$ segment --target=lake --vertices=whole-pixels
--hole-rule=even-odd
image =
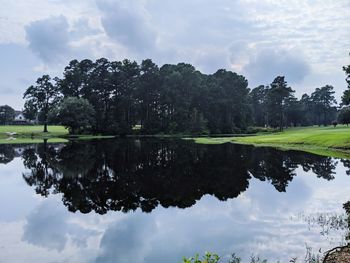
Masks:
[[[226,263],[230,254],[234,253],[248,260],[252,254],[269,259],[269,262],[288,262],[292,257],[304,258],[307,249],[316,254],[345,243],[348,232],[343,204],[350,200],[350,161],[299,152],[230,144],[214,145],[200,145],[190,141],[170,139],[120,139],[72,142],[64,144],[0,145],[0,262],[153,262],[181,262],[183,256],[191,256],[208,251],[220,254]]]

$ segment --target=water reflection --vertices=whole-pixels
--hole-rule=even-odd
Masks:
[[[231,144],[219,145],[199,145],[188,141],[176,140],[110,140],[86,142],[71,142],[67,144],[49,144],[45,143],[30,147],[22,147],[21,152],[24,165],[28,170],[22,174],[27,184],[34,187],[36,192],[41,195],[46,196],[50,194],[63,193],[63,202],[69,211],[87,213],[93,211],[103,214],[110,210],[127,212],[139,208],[145,212],[150,212],[159,205],[166,207],[174,206],[181,208],[190,207],[205,194],[209,194],[223,200],[236,197],[248,189],[249,180],[253,177],[262,181],[268,181],[280,192],[285,192],[288,185],[296,175],[296,168],[301,166],[304,171],[311,171],[319,177],[328,180],[334,179],[335,169],[337,161],[329,157],[325,157],[293,151],[281,151],[270,148],[259,148]],[[7,146],[1,149],[1,161],[8,162],[16,155],[15,147]]]
[[[344,168],[349,166],[347,161],[292,151],[285,152],[271,149],[229,144],[221,145],[197,145],[189,141],[148,139],[144,140],[117,140],[30,145],[0,146],[0,163],[0,205],[3,212],[0,216],[0,245],[8,253],[7,257],[2,256],[6,262],[48,262],[53,261],[82,262],[180,262],[183,256],[189,256],[209,250],[225,256],[233,252],[248,259],[253,252],[274,262],[288,262],[293,256],[304,257],[306,243],[317,251],[321,248],[323,252],[341,244],[347,234],[347,223],[344,219],[341,225],[335,225],[331,221],[321,221],[320,227],[309,228],[306,222],[292,220],[299,214],[311,215],[324,214],[341,215],[341,205],[349,199],[347,188],[350,184]],[[332,223],[330,230],[323,236],[319,233],[327,222]],[[14,246],[19,253],[13,256]],[[138,210],[132,213],[119,213],[114,211],[128,212]]]

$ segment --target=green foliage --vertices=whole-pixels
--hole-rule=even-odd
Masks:
[[[264,127],[268,124],[267,121],[267,95],[269,88],[268,86],[261,85],[251,90],[249,95],[250,105],[251,105],[252,121],[256,126]]]
[[[208,252],[206,252],[202,260],[199,259],[199,255],[197,253],[195,257],[185,258],[183,258],[183,263],[218,263],[220,259],[220,258],[217,254],[213,254]]]
[[[304,94],[300,100],[294,97],[294,90],[288,86],[284,76],[277,76],[269,86],[258,86],[250,91],[247,80],[244,76],[222,69],[210,75],[199,72],[194,66],[184,63],[174,65],[168,64],[158,67],[150,58],[139,63],[129,60],[117,61],[112,61],[102,58],[95,61],[86,59],[81,61],[72,60],[64,70],[62,79],[55,78],[53,83],[47,74],[37,80],[36,85],[29,87],[25,93],[25,116],[32,120],[38,118],[46,125],[49,113],[61,97],[65,98],[72,97],[86,99],[92,106],[95,112],[93,124],[91,128],[92,132],[98,134],[115,134],[124,135],[132,133],[145,134],[227,134],[246,133],[249,126],[269,127],[283,129],[284,127],[329,124],[336,118],[337,111],[335,107],[334,90],[332,86],[328,85],[317,89],[310,95]],[[139,130],[132,129],[136,125],[141,125]],[[348,66],[345,71],[349,71]]]
[[[258,256],[256,256],[252,255],[251,258],[250,263],[267,263],[267,259],[262,259]]]
[[[196,254],[196,256],[188,258],[183,258],[183,263],[217,263],[220,261],[220,257],[216,254],[211,254],[213,253],[206,252],[202,260],[200,258],[198,254]],[[258,256],[256,256],[252,255],[250,259],[250,263],[267,263],[267,261],[266,259],[262,259]],[[229,263],[242,263],[242,261],[240,257],[238,257],[233,253],[230,258],[228,262]],[[312,261],[311,260],[310,263],[315,263]],[[308,262],[309,262],[309,261],[305,261]]]
[[[25,102],[24,109],[23,113],[26,119],[31,120],[35,120],[38,116],[38,108],[37,108],[35,100],[28,100],[26,101]]]
[[[57,86],[51,82],[51,79],[49,75],[43,75],[42,77],[37,79],[35,86],[30,86],[25,92],[23,97],[26,99],[25,108],[25,112],[26,116],[32,116],[41,112],[42,116],[44,125],[44,132],[47,132],[48,115],[50,110],[52,109],[57,102],[59,96],[59,92]]]
[[[15,110],[11,107],[7,105],[2,105],[4,106],[0,106],[0,124],[3,125],[9,124],[13,121],[15,114]]]
[[[50,118],[55,118],[64,126],[69,129],[70,134],[78,134],[83,132],[92,127],[94,119],[95,111],[91,104],[86,99],[73,97],[66,97],[51,114],[54,115]]]
[[[189,258],[185,258],[183,259],[183,263],[217,263],[220,261],[220,257],[216,254],[206,253],[202,260],[199,259],[199,255],[198,254],[194,257]],[[308,247],[306,244],[306,249],[305,256],[302,262],[309,263],[321,263],[321,256],[318,254],[314,254],[311,247]],[[255,263],[266,263],[270,262],[266,259],[263,259],[258,256],[252,255],[251,254],[250,260],[244,262]],[[233,253],[228,261],[228,263],[243,263],[242,259],[239,257],[234,253]],[[297,258],[292,258],[287,262],[292,262],[294,263],[299,262]]]
[[[336,102],[334,95],[334,88],[329,85],[316,89],[311,95],[303,94],[300,100],[299,100],[293,96],[294,90],[291,89],[284,80],[284,77],[278,77],[271,83],[270,87],[260,86],[257,87],[252,90],[249,95],[251,107],[252,121],[252,125],[264,127],[268,126],[276,128],[278,127],[281,131],[284,127],[307,126],[316,124],[319,125],[328,125],[332,123],[336,117],[337,113]]]
[[[341,109],[338,115],[338,120],[340,123],[348,125],[350,122],[350,107],[346,107]]]
[[[46,75],[38,79],[36,85],[28,88],[24,95],[26,99],[25,112],[27,118],[34,119],[41,116],[44,124],[48,121],[48,112],[52,112],[53,104],[61,97],[65,98],[73,97],[86,99],[92,106],[95,112],[92,129],[94,133],[125,135],[131,133],[153,134],[162,133],[191,133],[195,134],[218,133],[239,133],[245,131],[250,121],[249,92],[247,80],[242,76],[226,70],[219,70],[211,75],[202,74],[190,64],[180,63],[176,65],[167,64],[159,67],[149,59],[142,61],[140,65],[133,61],[128,60],[118,61],[109,61],[102,57],[94,62],[90,60],[72,60],[65,69],[61,79],[55,78],[55,83],[51,83],[50,77]],[[136,125],[141,125],[139,130],[132,129]]]
[[[228,263],[242,263],[242,261],[240,257],[237,257],[235,253],[234,252],[231,256],[231,258],[230,258]]]
[[[242,76],[232,72],[221,69],[212,75],[208,76],[205,83],[206,92],[205,99],[202,105],[205,107],[204,116],[208,121],[208,127],[211,134],[221,134],[240,133],[246,129],[249,122],[248,119],[250,109],[249,104],[249,89],[247,88],[248,84],[247,80]]]
[[[311,95],[311,99],[313,102],[313,109],[315,113],[316,118],[314,123],[316,123],[319,125],[323,124],[325,126],[331,123],[334,119],[336,114],[336,109],[332,106],[337,103],[334,96],[335,91],[334,90],[333,86],[327,85],[325,86],[320,88],[316,88],[316,89]]]
[[[345,90],[341,99],[342,101],[342,105],[350,105],[350,65],[342,67],[344,72],[345,72],[346,76],[346,81],[348,85],[348,86],[347,90]],[[350,56],[350,53],[349,54]]]
[[[270,88],[267,93],[267,102],[268,122],[271,127],[278,127],[282,131],[284,126],[285,118],[286,102],[293,97],[294,92],[291,88],[287,86],[287,82],[285,80],[283,76],[279,76],[274,79],[274,81],[270,84]]]

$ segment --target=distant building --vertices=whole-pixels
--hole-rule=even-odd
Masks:
[[[14,117],[13,124],[20,125],[30,124],[33,122],[31,121],[26,119],[22,111],[15,111],[15,115]]]

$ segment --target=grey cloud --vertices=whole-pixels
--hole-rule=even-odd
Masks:
[[[65,249],[66,245],[69,240],[77,246],[80,247],[87,247],[87,239],[91,236],[97,234],[97,232],[90,229],[86,229],[76,224],[69,223],[70,215],[63,206],[62,207],[59,200],[47,199],[30,214],[27,219],[27,223],[24,227],[24,232],[22,238],[22,240],[34,245],[52,250],[62,251]]]
[[[135,262],[144,262],[144,258],[145,250],[147,250],[147,246],[150,242],[153,235],[156,229],[156,225],[154,221],[154,217],[150,215],[144,215],[137,214],[127,217],[127,219],[112,225],[107,229],[101,241],[101,251],[99,256],[97,257],[96,262],[101,262],[105,263],[114,262],[122,263]]]
[[[235,40],[231,45],[229,49],[229,56],[230,62],[234,64],[236,63],[240,63],[244,58],[248,56],[249,52],[248,43],[249,45],[248,41],[242,40]]]
[[[310,232],[301,224],[296,225],[290,221],[289,216],[306,207],[307,202],[310,196],[309,188],[302,181],[291,186],[291,190],[282,197],[276,198],[279,194],[270,184],[256,180],[252,180],[255,187],[237,199],[228,201],[224,203],[209,195],[205,196],[193,207],[183,210],[158,208],[150,214],[143,214],[139,211],[126,215],[124,219],[110,225],[106,230],[100,244],[100,251],[96,262],[151,262],[155,263],[168,262],[179,262],[183,256],[190,256],[207,251],[213,251],[224,257],[233,252],[248,258],[252,251],[257,254],[263,253],[267,258],[279,260],[282,256],[286,258],[304,253],[303,246],[298,245],[311,238],[318,237],[318,232]],[[293,240],[287,245],[281,241],[295,231],[299,231],[298,238]],[[295,193],[300,191],[302,187],[299,198],[295,198]],[[262,243],[266,245],[265,249],[260,248]]]
[[[93,59],[105,55],[106,51],[97,46],[101,45],[100,37],[104,35],[104,32],[96,25],[91,26],[88,17],[80,17],[74,20],[73,19],[69,25],[67,18],[61,15],[61,16],[50,17],[46,19],[36,21],[31,23],[25,27],[26,31],[26,39],[28,40],[31,51],[37,55],[51,70],[54,69],[57,71],[62,69],[63,65],[72,59],[84,59],[86,58]],[[96,50],[99,50],[98,55],[96,55]]]
[[[98,7],[102,12],[102,17],[101,21],[107,35],[111,38],[116,40],[127,47],[129,49],[139,54],[149,54],[156,49],[156,41],[157,35],[150,25],[148,20],[146,11],[142,9],[142,5],[133,5],[126,2],[116,1],[100,0],[96,2]]]
[[[245,6],[238,1],[223,0],[219,3],[208,0],[178,1],[165,0],[163,1],[150,1],[146,6],[152,16],[153,22],[154,20],[160,33],[160,40],[163,46],[170,47],[177,50],[191,49],[192,52],[210,46],[214,46],[219,49],[226,49],[234,39],[248,38],[256,32],[254,26],[255,22],[250,22]],[[189,51],[188,61],[192,54]]]
[[[300,54],[295,51],[291,51],[283,49],[264,49],[258,51],[256,55],[251,57],[249,63],[243,67],[243,71],[248,77],[248,79],[252,81],[254,85],[271,83],[276,76],[281,75],[285,76],[287,81],[291,83],[298,83],[302,82],[307,75],[311,72],[311,67],[305,58]]]
[[[24,228],[24,232],[22,240],[37,246],[45,247],[51,249],[56,249],[58,252],[63,250],[68,239],[67,234],[67,227],[65,223],[65,217],[64,210],[56,208],[50,205],[50,202],[45,202],[29,215],[27,219],[27,223]]]
[[[40,63],[40,60],[25,46],[13,44],[0,44],[0,58],[1,56],[0,65],[1,78],[0,87],[0,105],[7,104],[17,109],[22,109],[22,99],[23,93],[28,86],[34,82],[36,74],[33,69],[36,65]]]
[[[159,64],[185,62],[191,63],[200,69],[209,73],[223,67],[247,75],[250,84],[266,84],[271,82],[276,74],[285,74],[287,81],[297,83],[305,89],[304,78],[308,79],[317,72],[330,72],[337,74],[343,65],[348,52],[348,40],[350,24],[345,14],[349,4],[347,0],[325,3],[321,0],[316,0],[311,3],[301,3],[256,0],[244,1],[223,0],[218,3],[211,0],[135,0],[81,0],[77,1],[59,0],[48,0],[50,9],[65,16],[43,17],[44,13],[37,14],[29,10],[33,15],[26,23],[32,19],[42,19],[31,23],[25,29],[30,49],[41,58],[49,69],[56,67],[60,72],[69,59],[95,58],[105,56],[111,59],[120,59],[127,58],[139,60],[149,57]],[[0,26],[0,41],[10,42],[22,30],[8,31],[10,21]],[[299,48],[308,56],[307,60],[295,51],[282,51],[281,47]],[[311,86],[320,85],[320,81],[314,75]],[[7,85],[1,84],[0,91],[5,89]],[[65,13],[67,5],[71,12]],[[17,19],[10,16],[12,23]],[[311,72],[309,62],[315,71]],[[342,92],[340,87],[337,92]]]
[[[210,74],[214,73],[215,72],[219,69],[225,69],[229,68],[228,52],[225,50],[205,49],[199,52],[194,60],[194,64],[198,67],[198,69],[205,73]]]
[[[58,16],[36,21],[31,23],[25,27],[26,33],[26,38],[29,43],[30,49],[35,53],[45,62],[50,63],[62,58],[69,52],[69,26],[67,20],[64,16]]]
[[[89,20],[86,18],[81,18],[75,21],[74,20],[72,31],[71,29],[70,35],[71,39],[79,39],[82,37],[90,36],[93,35],[97,35],[102,33],[102,31],[96,28],[91,28],[91,26],[89,24]]]

